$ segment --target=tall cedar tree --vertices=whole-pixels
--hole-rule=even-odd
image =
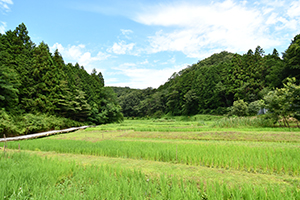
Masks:
[[[4,35],[0,34],[0,108],[8,111],[13,114],[21,113],[43,113],[70,118],[79,121],[97,124],[113,122],[119,121],[123,119],[123,115],[114,95],[109,88],[104,88],[104,80],[101,72],[97,73],[94,69],[92,74],[88,74],[82,66],[69,64],[65,64],[61,55],[57,49],[52,56],[47,43],[41,42],[37,47],[30,39],[26,26],[22,23],[13,31],[7,31]]]

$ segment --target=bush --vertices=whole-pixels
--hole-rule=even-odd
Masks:
[[[70,119],[55,116],[51,116],[46,114],[33,114],[29,113],[24,115],[18,116],[12,116],[8,114],[3,110],[0,110],[0,135],[2,138],[4,133],[7,136],[13,136],[30,134],[35,133],[52,130],[57,130],[71,127],[75,127],[85,125],[84,123],[75,121]]]
[[[218,108],[214,110],[214,114],[221,115],[227,114],[228,110],[227,111],[227,107],[218,107]]]
[[[263,100],[256,100],[258,101],[251,102],[248,107],[249,116],[250,115],[257,115],[260,109],[264,108],[265,105]]]
[[[152,117],[155,118],[160,118],[164,115],[163,111],[159,110],[155,112]]]
[[[230,112],[227,114],[230,116],[234,115],[239,116],[247,116],[248,114],[248,107],[247,103],[242,100],[237,100],[236,102],[235,100],[232,107],[230,107]]]
[[[2,134],[6,134],[6,136],[11,136],[18,132],[17,128],[14,123],[12,117],[3,109],[1,110],[0,111],[0,137],[1,137],[5,136]]]

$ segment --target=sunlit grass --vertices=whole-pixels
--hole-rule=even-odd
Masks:
[[[20,153],[0,153],[0,160],[1,172],[0,183],[0,196],[4,199],[243,199],[247,198],[254,199],[298,199],[300,194],[296,186],[283,188],[270,185],[260,186],[239,184],[241,185],[231,187],[219,181],[203,181],[197,182],[190,180],[184,180],[175,176],[170,177],[162,174],[155,178],[148,177],[139,170],[133,170],[125,169],[119,166],[114,166],[102,165],[98,166],[94,165],[78,165],[73,162],[69,162],[47,157],[45,159],[25,153]]]
[[[230,120],[221,118],[215,121],[206,121],[202,120],[200,121],[179,121],[175,120],[171,121],[159,120],[126,120],[122,123],[108,124],[90,128],[86,129],[89,131],[126,131],[130,130],[144,132],[192,132],[215,131],[245,131],[260,132],[264,131],[273,132],[300,132],[300,128],[275,127],[267,127],[253,126],[246,124],[252,118],[244,118],[247,120],[242,120],[238,118],[235,120]],[[235,125],[231,127],[230,123],[234,123]],[[226,125],[227,121],[229,125]],[[226,122],[225,125],[223,122]]]
[[[43,139],[23,141],[13,142],[9,142],[9,148],[17,149],[20,143],[21,149],[48,151],[54,151],[60,153],[70,153],[92,155],[150,160],[166,162],[181,163],[189,165],[204,166],[214,168],[227,168],[252,172],[259,172],[269,174],[275,173],[279,174],[283,173],[293,175],[299,175],[300,169],[300,149],[298,144],[282,143],[243,142],[223,141],[206,141],[178,142],[167,141],[165,142],[145,141],[115,140],[105,140],[98,142],[92,142],[77,140],[54,140],[43,138]]]
[[[198,115],[191,117],[178,117],[144,120],[145,119],[126,120],[122,123],[102,125],[71,133],[33,140],[11,142],[7,143],[8,149],[17,149],[21,146],[21,154],[26,149],[31,150],[29,154],[35,154],[41,157],[49,156],[56,159],[41,159],[27,155],[22,158],[6,152],[6,156],[1,157],[7,164],[0,163],[0,169],[11,170],[16,166],[30,175],[36,174],[38,169],[27,164],[22,159],[26,159],[34,165],[37,162],[46,164],[43,166],[36,164],[43,172],[56,170],[66,175],[59,175],[67,177],[60,185],[55,178],[55,184],[46,182],[50,192],[46,191],[39,193],[37,188],[44,190],[45,186],[28,178],[31,186],[37,184],[33,190],[29,185],[25,186],[16,185],[0,193],[12,199],[44,199],[45,195],[51,199],[103,199],[168,199],[288,199],[300,199],[299,195],[300,183],[299,177],[300,173],[300,132],[298,128],[264,127],[253,125],[251,119],[238,119],[235,126],[221,126],[222,122],[230,123],[220,116],[204,116]],[[107,174],[107,178],[95,171],[90,170],[90,166]],[[152,183],[152,189],[143,188],[144,181],[149,179],[146,184]],[[109,188],[96,189],[101,186],[96,182],[107,184]],[[16,173],[8,177],[2,176],[6,179],[15,180]],[[13,185],[19,181],[27,183],[23,177],[11,183]],[[18,176],[22,177],[22,173],[16,170]],[[75,178],[85,176],[88,180]],[[109,178],[112,179],[111,183],[105,183]],[[59,168],[50,169],[52,165]],[[46,165],[50,168],[43,171]],[[101,177],[101,181],[93,175]],[[70,177],[69,169],[73,170]],[[7,188],[7,183],[1,182]],[[136,184],[128,187],[129,183]],[[11,163],[13,157],[17,158]],[[62,163],[63,166],[55,163]],[[103,192],[103,196],[98,195]]]

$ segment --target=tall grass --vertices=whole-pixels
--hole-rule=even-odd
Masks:
[[[297,144],[283,143],[246,142],[217,141],[181,142],[174,143],[170,142],[121,141],[113,140],[106,140],[99,142],[95,142],[68,140],[55,140],[43,138],[42,139],[13,142],[8,142],[8,147],[17,149],[19,143],[22,149],[48,151],[54,151],[60,153],[70,153],[92,155],[127,158],[151,160],[157,161],[181,163],[189,165],[197,165],[215,168],[233,169],[251,172],[258,172],[270,174],[279,174],[300,175],[300,149]]]
[[[230,188],[223,184],[218,182],[206,182],[205,184],[186,181],[172,176],[172,178],[162,175],[156,179],[147,177],[139,171],[125,170],[119,166],[111,167],[103,165],[101,166],[85,166],[60,161],[53,159],[44,159],[23,153],[0,153],[0,165],[1,169],[0,184],[0,198],[5,199],[300,199],[300,193],[296,187],[288,187],[283,190],[270,186],[251,186],[243,185],[234,188]]]
[[[231,117],[229,118],[223,118],[214,122],[212,125],[212,127],[229,128],[248,127],[272,127],[273,125],[272,121],[263,117]]]

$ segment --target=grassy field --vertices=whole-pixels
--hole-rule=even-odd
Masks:
[[[7,199],[300,199],[300,130],[296,128],[280,128],[260,127],[255,119],[249,119],[225,120],[218,116],[198,115],[199,116],[159,119],[135,120],[126,120],[120,124],[111,124],[94,127],[71,133],[32,140],[11,142],[7,143],[8,148],[0,153],[0,186],[0,198]]]

